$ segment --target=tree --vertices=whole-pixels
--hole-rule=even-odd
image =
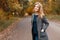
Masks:
[[[8,8],[7,0],[0,0],[0,7],[4,9],[4,11],[9,11],[9,6]]]
[[[21,11],[21,14],[19,15],[24,15],[25,11],[28,7],[29,5],[28,4],[28,0],[18,0],[21,5],[23,8]]]

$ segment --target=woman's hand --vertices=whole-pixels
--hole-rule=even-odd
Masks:
[[[44,29],[42,29],[41,32],[44,32]]]

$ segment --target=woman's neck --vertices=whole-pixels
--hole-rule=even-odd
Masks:
[[[38,12],[33,13],[36,15],[38,15],[38,17],[42,18],[44,16]]]
[[[38,15],[38,12],[33,13],[37,15]]]

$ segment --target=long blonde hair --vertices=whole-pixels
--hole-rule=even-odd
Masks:
[[[37,5],[39,5],[39,9],[40,7],[39,12],[39,17],[43,18],[44,14],[45,15],[43,11],[43,7],[41,3],[40,2],[36,2],[34,6]],[[33,8],[33,10],[34,10],[34,9]]]

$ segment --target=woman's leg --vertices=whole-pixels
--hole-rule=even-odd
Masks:
[[[38,34],[32,34],[32,39],[34,40],[38,40]]]
[[[38,34],[35,35],[35,40],[38,40]]]

